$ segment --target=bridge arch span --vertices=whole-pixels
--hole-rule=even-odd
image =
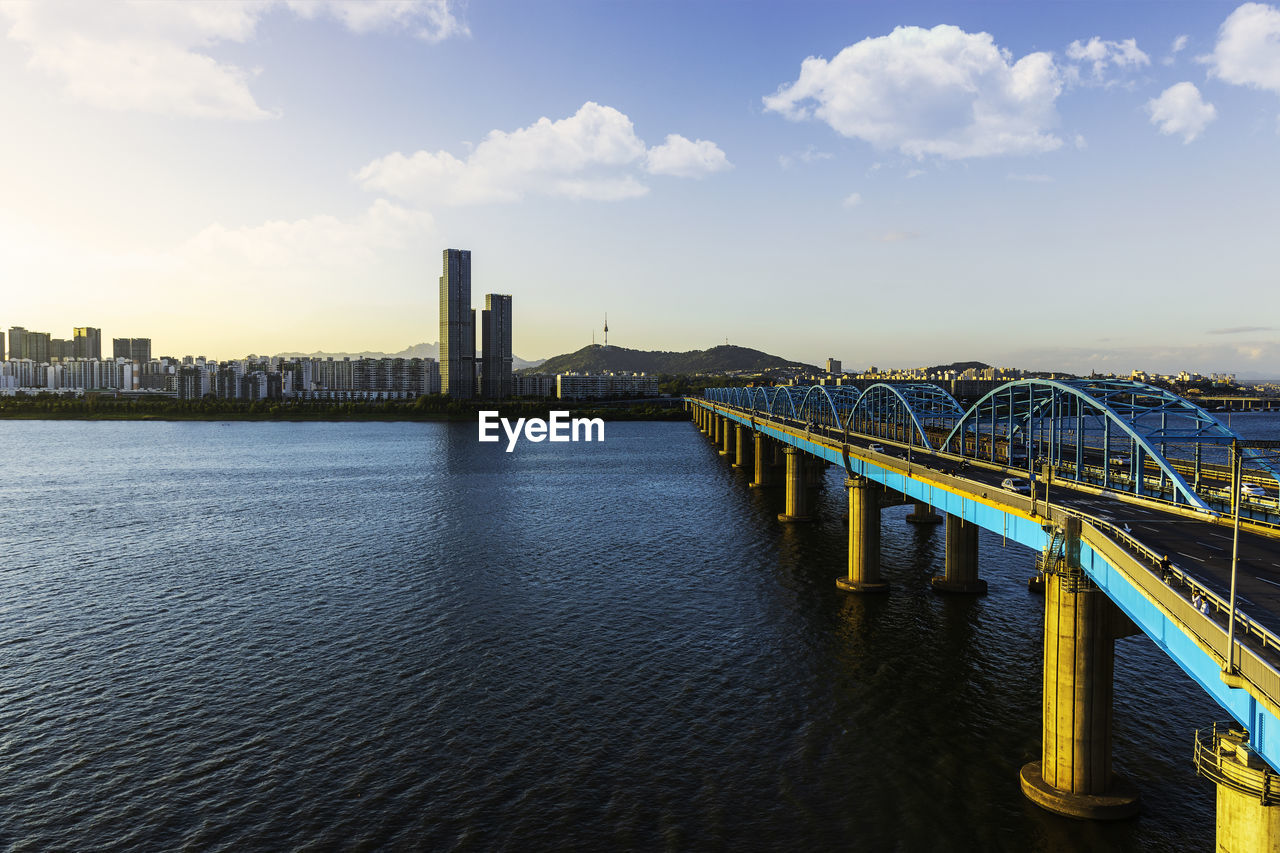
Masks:
[[[878,383],[867,388],[847,416],[846,423],[851,431],[890,439],[932,450],[935,446],[929,432],[947,431],[964,416],[964,410],[948,392],[930,383],[910,383],[900,384]]]

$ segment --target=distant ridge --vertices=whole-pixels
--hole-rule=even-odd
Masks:
[[[375,359],[386,358],[430,358],[438,360],[439,343],[423,343],[416,344],[404,350],[394,353],[369,351],[357,352],[315,352],[309,353],[293,352],[277,353],[275,357],[286,358],[329,358],[340,359],[345,358],[358,359],[371,358]],[[521,369],[540,365],[544,360],[526,360],[513,355],[513,369]]]
[[[970,369],[982,370],[989,369],[991,365],[978,361],[966,361],[962,362],[954,362],[950,364],[934,366],[926,369],[931,373],[942,373],[950,371],[961,373]]]
[[[816,366],[788,360],[753,349],[729,345],[716,346],[710,349],[679,352],[634,350],[615,346],[606,347],[592,344],[575,352],[552,357],[541,364],[536,371],[542,373],[597,372],[640,372],[654,374],[701,374],[789,369],[816,372]]]

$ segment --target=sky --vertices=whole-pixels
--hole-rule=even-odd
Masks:
[[[490,292],[513,295],[515,355],[541,359],[598,341],[607,311],[611,345],[685,351],[729,342],[812,363],[835,356],[849,369],[909,367],[968,360],[1040,370],[1233,372],[1243,377],[1280,377],[1280,6],[1213,2],[750,2],[746,0],[510,0],[22,2],[0,0],[0,323],[70,337],[73,326],[100,326],[105,337],[151,336],[155,353],[229,358],[289,351],[393,351],[438,339],[438,283],[443,248],[471,248],[474,307]]]

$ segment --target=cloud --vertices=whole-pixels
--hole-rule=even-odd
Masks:
[[[662,145],[650,148],[646,156],[646,170],[652,174],[685,177],[698,177],[732,168],[724,152],[712,142],[704,140],[691,141],[679,134],[669,134]]]
[[[843,199],[842,204],[845,208],[850,208],[858,206],[862,203],[862,198],[860,193],[855,192],[850,194]]]
[[[653,174],[696,176],[731,167],[724,154],[715,144],[704,140],[691,141],[679,135],[669,135],[663,145],[649,149],[636,134],[630,118],[614,108],[587,101],[573,116],[555,121],[543,117],[530,126],[510,132],[493,130],[463,160],[446,151],[431,152],[422,150],[408,156],[397,151],[366,164],[355,176],[362,186],[425,204],[460,205],[516,201],[530,194],[597,200],[616,200],[645,195],[649,189],[634,174],[642,168]]]
[[[911,169],[905,174],[905,178],[909,180],[925,175],[927,173],[923,170],[919,169]]]
[[[1240,326],[1209,330],[1207,334],[1220,335],[1276,331],[1280,327],[1264,326]]]
[[[1053,177],[1043,174],[1025,174],[1009,173],[1006,180],[1031,183],[1049,183],[1054,181]]]
[[[1219,30],[1213,53],[1199,60],[1209,65],[1209,74],[1226,82],[1280,93],[1280,10],[1262,3],[1245,3],[1233,11],[1224,21]]]
[[[435,43],[451,37],[471,35],[468,27],[453,14],[449,0],[367,0],[360,2],[353,0],[287,0],[288,7],[301,17],[309,19],[326,14],[339,20],[352,32],[362,34],[382,30],[403,30],[424,41]]]
[[[1194,140],[1216,117],[1216,108],[1211,104],[1204,102],[1197,87],[1189,82],[1181,82],[1168,88],[1159,96],[1148,101],[1145,107],[1150,116],[1151,123],[1159,128],[1160,132],[1167,135],[1181,134],[1185,145]]]
[[[1073,41],[1066,49],[1066,56],[1072,60],[1091,63],[1091,81],[1095,83],[1105,83],[1108,67],[1124,69],[1134,69],[1151,64],[1148,55],[1137,47],[1136,40],[1132,38],[1121,41],[1109,41],[1094,35],[1088,42]],[[1078,70],[1072,75],[1078,77]]]
[[[792,154],[785,154],[778,156],[779,163],[782,168],[788,169],[797,162],[808,164],[819,161],[832,159],[834,155],[828,152],[818,151],[814,146],[810,145],[803,150]]]
[[[320,270],[332,271],[336,268],[355,270],[376,263],[383,251],[402,248],[434,235],[434,220],[428,213],[405,209],[380,198],[364,213],[349,220],[324,214],[292,221],[270,221],[260,225],[231,228],[213,224],[170,252],[170,260],[186,273],[184,277],[225,283],[229,270],[240,281],[266,274],[305,280]]]
[[[28,67],[60,81],[66,93],[75,100],[102,109],[210,119],[256,120],[273,115],[258,104],[248,86],[253,74],[244,68],[211,58],[206,49],[220,42],[245,43],[253,37],[259,20],[277,3],[266,0],[223,2],[216,0],[185,0],[181,2],[116,2],[74,3],[56,0],[28,2],[0,2],[0,15],[11,22],[7,37],[26,46],[30,53]],[[396,0],[392,2],[333,2],[293,0],[285,6],[306,19],[328,14],[356,33],[382,29],[411,29],[418,37],[435,40],[466,31],[449,10],[448,0]]]
[[[997,47],[988,33],[969,34],[954,26],[941,25],[929,30],[900,26],[887,36],[869,38],[845,48],[830,61],[809,56],[801,65],[798,80],[763,98],[765,108],[795,121],[818,118],[844,137],[861,139],[880,149],[895,149],[915,158],[930,156],[952,159],[1052,151],[1063,143],[1047,130],[1056,123],[1055,101],[1063,87],[1050,53],[1034,52],[1014,62],[1010,53]]]

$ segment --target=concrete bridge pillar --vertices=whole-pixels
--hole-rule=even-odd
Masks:
[[[754,464],[753,479],[749,486],[753,488],[765,488],[777,486],[777,469],[773,462],[773,458],[777,442],[761,432],[756,432],[754,436],[753,460]]]
[[[933,590],[941,592],[986,594],[988,582],[978,577],[978,525],[951,514],[946,514],[945,576],[930,578]]]
[[[736,453],[733,468],[751,468],[753,446],[752,437],[752,431],[749,426],[738,424],[736,428]]]
[[[723,422],[721,428],[721,445],[719,453],[722,456],[732,456],[735,451],[735,441],[736,423],[728,418],[722,418]]]
[[[844,480],[849,496],[848,551],[848,578],[837,578],[837,586],[841,589],[853,592],[887,592],[890,586],[882,580],[880,574],[880,510],[882,487],[873,481],[859,477]]]
[[[1068,518],[1066,526],[1066,570],[1049,574],[1046,582],[1043,690],[1043,736],[1041,761],[1028,763],[1021,770],[1021,788],[1028,799],[1047,810],[1071,817],[1090,819],[1120,819],[1137,814],[1140,796],[1129,783],[1112,772],[1112,714],[1114,639],[1127,619],[1080,569],[1080,519]]]
[[[1216,850],[1220,853],[1245,853],[1249,851],[1280,851],[1280,805],[1272,799],[1280,788],[1280,779],[1248,745],[1248,732],[1217,724],[1208,732],[1197,732],[1195,759],[1198,773],[1216,783]]]
[[[921,524],[937,524],[943,521],[942,516],[935,512],[929,504],[921,501],[915,501],[914,511],[906,516],[905,520],[912,523]]]
[[[716,412],[709,412],[709,436],[717,446],[720,442],[720,426],[721,418]]]
[[[784,522],[807,522],[812,520],[809,511],[809,497],[807,477],[808,467],[804,458],[806,454],[797,448],[787,445],[784,450],[785,460],[785,512],[778,515],[778,520]]]

